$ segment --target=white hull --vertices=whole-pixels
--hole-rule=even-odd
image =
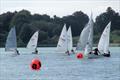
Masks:
[[[78,53],[82,53],[84,57],[85,58],[92,59],[104,57],[103,55],[96,55],[92,53],[93,54],[84,54],[84,51],[80,50],[82,51],[75,51],[76,55]]]
[[[39,53],[33,52],[31,53],[33,54],[37,54]]]
[[[98,55],[92,54],[88,54],[87,57],[88,59],[92,59],[96,58],[105,57],[102,55]]]
[[[80,50],[75,50],[75,53],[84,53],[84,51]]]

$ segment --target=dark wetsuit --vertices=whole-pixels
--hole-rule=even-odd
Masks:
[[[18,50],[17,49],[16,51],[19,56],[20,54]]]
[[[69,51],[67,49],[66,54],[70,55]]]
[[[74,50],[72,48],[71,52],[74,54],[75,54]]]
[[[35,53],[38,54],[38,50],[36,49]]]
[[[89,52],[89,54],[92,54],[92,52]]]
[[[103,56],[108,57],[112,56],[110,55],[110,51],[108,51],[108,54],[106,53],[103,54]]]
[[[95,51],[94,54],[97,55],[98,55],[98,48],[95,48],[94,51]]]

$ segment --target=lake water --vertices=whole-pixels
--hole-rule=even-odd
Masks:
[[[15,57],[11,57],[9,52],[5,53],[4,48],[0,48],[0,80],[120,80],[120,47],[110,47],[111,55],[111,57],[110,58],[106,58],[90,59],[84,59],[80,60],[76,58],[76,55],[74,55],[68,56],[62,53],[59,53],[55,52],[55,47],[51,47],[47,48],[38,48],[39,52],[39,55],[31,54],[30,50],[28,50],[24,48],[18,48],[19,52],[20,50],[21,55]],[[42,66],[40,71],[34,71],[30,69],[30,64],[33,58],[38,58],[41,60]]]

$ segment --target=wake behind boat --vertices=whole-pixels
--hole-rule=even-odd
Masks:
[[[15,27],[12,27],[8,35],[5,46],[5,51],[10,51],[15,53],[12,54],[16,55],[20,55],[19,51],[17,50],[17,46],[16,33]]]

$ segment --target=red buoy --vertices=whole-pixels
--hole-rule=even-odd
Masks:
[[[78,53],[77,56],[78,59],[82,59],[83,58],[83,54],[82,53]]]
[[[41,66],[41,63],[39,59],[33,59],[30,66],[32,70],[40,70]]]

